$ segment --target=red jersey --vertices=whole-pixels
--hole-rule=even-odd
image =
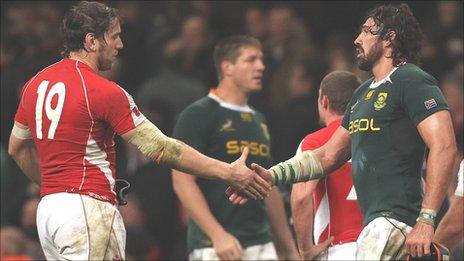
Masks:
[[[326,241],[330,236],[334,236],[333,244],[340,244],[355,241],[363,228],[362,215],[357,200],[355,191],[353,186],[351,170],[351,163],[347,162],[341,167],[324,178],[320,179],[313,194],[314,204],[314,228],[313,233],[316,244]],[[341,118],[332,122],[326,127],[308,135],[301,141],[298,152],[317,149],[326,143],[341,124]]]
[[[112,203],[116,203],[116,195],[114,191],[115,177],[115,150],[114,133],[121,135],[133,129],[145,120],[144,116],[139,112],[131,96],[116,84],[100,76],[90,67],[84,63],[70,59],[64,59],[41,71],[27,82],[24,86],[20,103],[15,117],[15,121],[28,127],[33,137],[40,159],[41,185],[41,196],[62,192],[66,192],[83,194]]]

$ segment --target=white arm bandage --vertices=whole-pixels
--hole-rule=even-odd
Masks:
[[[16,138],[24,140],[28,139],[32,139],[33,138],[31,133],[29,129],[30,128],[21,128],[14,124],[12,131],[12,133]]]
[[[306,181],[320,178],[324,175],[322,165],[318,157],[311,151],[305,151],[298,154],[292,158],[284,162],[282,162],[270,168],[272,179],[274,185],[284,184],[288,184]]]
[[[145,120],[145,121],[136,127],[136,133],[132,136],[128,142],[136,146],[143,154],[149,158],[154,160],[159,163],[162,162],[170,165],[171,166],[178,166],[182,159],[183,147],[183,143],[175,139],[169,137],[165,135],[153,124],[149,120]]]

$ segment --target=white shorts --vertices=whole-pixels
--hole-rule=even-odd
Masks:
[[[125,258],[125,253],[126,233],[123,221],[117,207],[107,202],[102,201],[83,195],[71,193],[58,193],[48,195],[42,198],[38,206],[37,215],[37,226],[40,242],[46,258],[49,260],[120,260]]]
[[[463,185],[464,180],[463,176],[464,168],[464,160],[462,161],[461,161],[459,170],[458,175],[458,182],[457,187],[455,193],[456,196],[464,197],[463,192],[464,188],[463,190],[464,184]]]
[[[331,246],[322,254],[317,257],[316,260],[356,260],[356,256],[357,244],[356,242],[346,242],[348,243],[339,244]]]
[[[256,245],[245,248],[243,252],[242,260],[276,260],[278,259],[276,251],[273,243],[271,242],[261,245]],[[192,251],[189,255],[189,260],[219,260],[219,259],[215,252],[214,248],[202,248],[200,249],[196,249]]]
[[[406,259],[407,255],[405,244],[406,237],[413,228],[404,223],[392,218],[378,217],[371,221],[361,232],[357,240],[357,245],[356,260],[393,260]]]

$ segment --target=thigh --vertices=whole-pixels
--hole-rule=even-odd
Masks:
[[[363,230],[357,240],[357,245],[356,260],[385,260],[402,259],[406,258],[406,250],[405,245],[406,235],[410,232],[412,228],[403,223],[391,218],[379,217],[370,222]]]
[[[86,232],[89,249],[88,250],[88,256],[90,260],[117,260],[124,259],[125,237],[125,230],[120,213],[115,206],[107,202],[102,201],[86,196],[81,196],[82,207],[85,218],[86,226]],[[83,230],[81,234],[85,234]]]
[[[46,260],[59,260],[60,258],[59,253],[56,246],[53,241],[52,237],[53,233],[50,222],[50,217],[51,211],[49,211],[50,207],[46,197],[44,197],[39,203],[38,205],[36,219],[37,230],[41,246],[45,256]]]

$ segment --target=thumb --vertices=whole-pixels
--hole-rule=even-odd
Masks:
[[[240,157],[237,161],[237,162],[241,162],[245,163],[249,153],[249,149],[248,147],[244,147],[244,150],[243,148],[242,153]]]
[[[251,169],[257,173],[261,178],[268,182],[272,183],[272,178],[268,172],[268,170],[262,167],[258,164],[254,163],[251,164]]]
[[[256,173],[260,174],[266,171],[266,169],[262,167],[258,164],[254,163],[251,164],[251,169],[255,171]]]

